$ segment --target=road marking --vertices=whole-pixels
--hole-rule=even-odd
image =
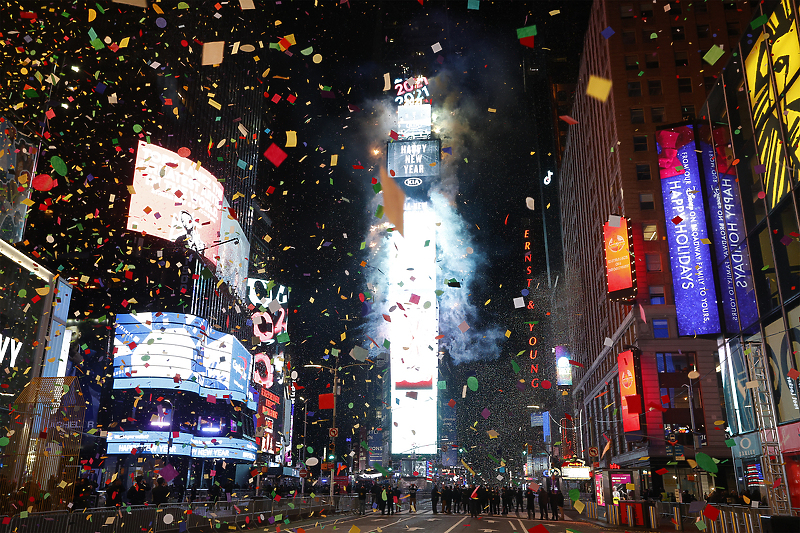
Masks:
[[[451,527],[443,533],[449,533],[465,520],[466,520],[467,516],[464,516],[464,517]]]
[[[522,519],[518,519],[518,521],[523,532],[527,531],[527,527],[526,529],[523,523],[522,520]]]

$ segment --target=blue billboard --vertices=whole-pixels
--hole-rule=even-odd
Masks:
[[[248,403],[255,410],[255,404],[248,387],[251,368],[251,355],[237,338],[215,330],[203,319],[189,314],[155,312],[117,315],[114,343],[114,389],[149,388],[166,388],[191,392],[207,397],[226,398]]]
[[[714,334],[720,332],[720,322],[707,220],[703,198],[703,189],[697,157],[693,125],[687,125],[656,131],[656,138],[659,155],[659,167],[672,274],[679,335]]]
[[[725,328],[728,333],[737,333],[757,320],[758,313],[741,201],[735,166],[729,164],[732,160],[729,133],[727,126],[711,129],[707,126],[701,126],[698,141],[704,173],[706,197],[708,201],[713,243],[716,256],[722,306]]]

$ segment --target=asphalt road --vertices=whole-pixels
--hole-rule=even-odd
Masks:
[[[482,515],[478,518],[472,518],[468,515],[433,514],[431,510],[422,511],[410,514],[406,511],[393,515],[383,515],[373,512],[364,516],[344,515],[294,522],[289,525],[281,527],[281,532],[287,528],[303,528],[306,533],[323,533],[326,528],[330,533],[334,531],[344,533],[400,533],[413,532],[440,533],[526,533],[537,525],[544,524],[545,530],[535,529],[530,533],[583,533],[618,532],[618,530],[603,528],[581,521],[562,520],[554,521],[528,520],[524,512],[518,517],[514,514],[506,516],[490,516]],[[272,526],[267,531],[274,531]],[[358,530],[353,529],[354,525]]]

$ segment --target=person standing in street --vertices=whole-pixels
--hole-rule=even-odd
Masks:
[[[401,510],[401,491],[399,485],[396,485],[393,490],[393,500],[395,507],[395,511],[400,514]]]
[[[409,488],[409,512],[413,512],[416,513],[417,502],[416,498],[417,490],[418,490],[415,484],[412,484]]]
[[[535,518],[535,500],[536,494],[532,490],[530,486],[526,490],[525,494],[527,506],[527,517],[531,520]]]
[[[477,487],[471,486],[472,491],[469,500],[470,511],[471,517],[477,518],[479,513],[480,500],[479,499],[479,493],[480,485]]]
[[[358,490],[359,508],[359,515],[365,515],[366,507],[367,490],[365,486],[361,484]]]
[[[385,486],[380,489],[380,491],[378,500],[378,504],[382,515],[386,515],[386,508],[388,496],[386,487]]]
[[[440,494],[438,489],[435,483],[432,487],[431,495],[431,499],[433,514],[438,514],[438,510],[437,510]]]
[[[553,488],[548,495],[550,505],[551,513],[551,520],[558,520],[558,496],[559,492],[557,488]]]
[[[543,486],[540,486],[538,493],[537,492],[538,497],[540,513],[540,520],[548,520],[548,514],[549,500],[547,491],[545,490]]]
[[[391,515],[395,515],[395,497],[394,493],[395,489],[387,484],[386,492],[387,496],[387,502],[388,512],[387,514]]]
[[[520,510],[524,509],[523,503],[524,497],[523,489],[520,486],[516,491],[516,506],[515,511],[518,517],[519,515]]]
[[[452,491],[453,509],[453,513],[459,514],[460,510],[461,490],[458,486],[454,486]]]
[[[165,481],[163,477],[159,477],[157,481],[157,486],[153,488],[152,495],[152,501],[155,506],[162,504],[167,503],[171,492],[170,488],[165,485]]]

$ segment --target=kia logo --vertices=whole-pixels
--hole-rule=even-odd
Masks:
[[[403,183],[407,186],[413,187],[418,186],[422,184],[422,180],[421,178],[417,178],[411,177],[413,178],[407,178]]]

